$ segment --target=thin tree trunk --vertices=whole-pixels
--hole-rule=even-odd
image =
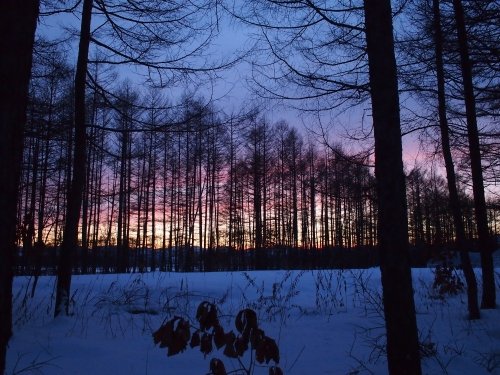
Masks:
[[[56,204],[55,217],[54,234],[54,238],[53,245],[58,247],[59,241],[59,227],[61,207],[61,194],[63,183],[63,167],[58,165],[58,171],[56,195]],[[61,161],[63,159],[64,151],[61,146],[59,157]]]
[[[27,222],[27,231],[25,241],[23,241],[23,253],[28,256],[30,267],[31,268],[30,272],[33,272],[34,261],[33,244],[35,232],[36,198],[38,188],[38,173],[40,162],[40,148],[41,136],[38,131],[35,136],[33,153],[31,163],[33,167],[30,195],[30,202],[28,212],[25,217]]]
[[[166,136],[164,136],[163,155],[163,190],[162,199],[163,197],[162,206],[162,246],[161,267],[161,271],[165,272],[167,270],[166,263],[166,228],[167,224],[166,220],[167,202],[167,187],[168,183],[167,174],[167,146],[168,148]],[[170,224],[172,221],[172,217],[170,217]]]
[[[47,181],[49,150],[49,144],[48,133],[46,136],[43,156],[41,185],[40,187],[39,200],[37,224],[38,224],[37,233],[37,238],[34,249],[34,267],[33,271],[34,279],[31,291],[31,298],[34,297],[39,277],[41,274],[42,253],[45,247],[43,239],[43,234],[45,214],[45,205]],[[49,128],[51,124],[51,113],[49,113]],[[50,107],[52,109],[52,102]]]
[[[493,248],[489,233],[487,218],[487,214],[484,191],[484,185],[481,162],[480,146],[477,122],[476,107],[473,85],[472,72],[472,64],[469,56],[467,34],[464,13],[461,0],[453,0],[453,4],[457,28],[464,92],[464,96],[466,112],[467,128],[471,166],[476,223],[477,227],[481,257],[483,291],[481,307],[485,309],[492,309],[496,307],[496,296],[492,252]]]
[[[291,180],[292,186],[292,230],[293,246],[294,250],[298,249],[298,232],[299,234],[298,225],[298,191],[297,186],[298,180],[297,167],[298,169],[297,161],[296,144],[294,140],[292,147],[293,147],[292,152],[292,182]]]
[[[156,248],[155,244],[156,240],[156,157],[151,150],[151,156],[149,169],[151,174],[151,181],[152,186],[151,191],[151,234],[151,257],[152,255],[151,264],[151,270],[155,271],[157,266],[156,257]],[[153,150],[153,138],[151,138],[151,147]]]
[[[56,303],[55,304],[55,318],[63,313],[67,315],[70,301],[70,293],[72,270],[72,258],[78,244],[78,228],[83,190],[85,183],[86,140],[85,107],[85,92],[89,45],[90,43],[90,29],[93,0],[84,0],[83,5],[79,49],[75,79],[75,128],[73,166],[73,174],[71,184],[68,193],[66,213],[66,219],[57,275]]]
[[[96,181],[97,179],[95,194],[97,198],[96,200],[94,212],[95,212],[94,222],[93,245],[92,243],[93,253],[93,267],[92,272],[95,273],[96,269],[96,255],[95,251],[100,241],[102,243],[99,238],[99,233],[101,225],[101,218],[102,194],[101,192],[103,181],[104,149],[105,139],[104,131],[100,133],[101,140],[99,156],[99,160]]]
[[[468,252],[466,248],[465,233],[456,182],[456,178],[450,146],[449,131],[448,123],[446,113],[446,106],[444,72],[443,55],[443,39],[441,25],[441,20],[439,4],[439,0],[433,0],[436,65],[438,96],[438,103],[439,119],[441,135],[441,142],[446,171],[449,194],[450,207],[452,212],[456,235],[456,240],[460,254],[463,271],[467,285],[469,319],[479,319],[480,315],[477,292],[477,283]]]
[[[88,259],[88,246],[89,240],[88,236],[89,218],[90,217],[89,210],[91,197],[92,181],[92,173],[93,167],[92,163],[93,157],[93,152],[92,148],[89,148],[86,153],[85,172],[85,183],[84,183],[82,196],[81,219],[82,224],[81,229],[81,265],[82,273],[87,273]],[[94,136],[94,130],[92,128],[89,135],[91,140]],[[94,113],[92,117],[93,118],[92,122],[94,122]]]
[[[178,220],[177,220],[179,212],[178,211],[178,192],[176,188],[177,184],[177,178],[178,176],[176,168],[176,161],[172,159],[172,166],[170,188],[170,213],[169,220],[170,218],[169,229],[168,252],[168,271],[174,271],[173,254],[172,255],[173,250],[174,230],[176,230],[175,242],[177,245],[177,226]],[[175,205],[175,211],[173,210]]]
[[[384,309],[386,323],[388,368],[391,375],[420,375],[421,371],[418,336],[414,304],[408,242],[405,179],[403,170],[397,74],[394,50],[391,1],[387,0],[364,0],[366,34],[375,146],[375,171],[377,182],[377,192],[379,208],[379,234],[380,264],[382,280]]]

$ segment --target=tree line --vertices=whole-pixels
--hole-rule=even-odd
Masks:
[[[78,244],[81,248],[83,272],[90,266],[91,253],[104,248],[116,251],[116,270],[124,272],[132,267],[129,258],[135,258],[134,269],[160,268],[164,270],[180,269],[177,255],[180,248],[190,253],[196,248],[207,253],[224,247],[238,251],[255,248],[257,254],[266,249],[312,249],[374,247],[377,242],[377,205],[375,193],[375,180],[368,157],[348,153],[339,145],[322,144],[305,136],[283,120],[271,124],[257,107],[247,113],[226,114],[214,105],[187,95],[177,104],[170,104],[159,90],[140,91],[124,80],[111,95],[95,87],[87,92],[87,111],[91,114],[86,133],[86,166]],[[36,50],[28,110],[17,219],[19,224],[17,243],[34,268],[43,266],[37,259],[44,249],[57,247],[62,243],[67,189],[71,177],[72,131],[72,69],[56,46],[39,41]],[[433,171],[416,169],[406,172],[410,242],[422,252],[421,259],[427,259],[441,249],[453,246],[455,233],[445,180]],[[461,187],[460,198],[466,237],[471,246],[476,235],[472,201]],[[498,234],[498,204],[489,203],[490,231]],[[144,255],[149,250],[161,252],[158,262],[146,265]],[[260,267],[266,267],[255,255]]]

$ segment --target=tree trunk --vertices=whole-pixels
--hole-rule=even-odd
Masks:
[[[442,148],[446,171],[449,194],[450,207],[452,212],[456,235],[456,240],[460,254],[463,272],[467,283],[467,288],[469,319],[480,319],[480,314],[478,305],[477,288],[477,283],[468,252],[466,248],[465,233],[459,199],[456,183],[456,179],[452,156],[450,148],[449,131],[448,123],[446,113],[446,106],[444,72],[443,55],[443,39],[441,27],[441,20],[439,4],[439,0],[433,0],[434,25],[435,39],[435,50],[438,96],[438,106]]]
[[[58,268],[55,310],[55,318],[63,313],[67,315],[70,301],[70,293],[72,270],[72,257],[78,243],[78,229],[83,190],[85,183],[86,142],[85,103],[85,92],[87,68],[90,39],[90,31],[93,0],[84,0],[83,4],[79,50],[75,78],[75,120],[74,127],[75,131],[74,140],[73,173],[71,184],[68,193],[65,224],[62,244],[61,244],[59,264]]]
[[[39,0],[3,0],[0,7],[0,98],[0,162],[0,228],[0,375],[5,372],[7,344],[12,334],[12,290],[14,257],[17,250],[16,243],[17,202],[19,194],[18,185],[20,176],[23,144],[23,133],[26,120],[28,89],[32,63],[32,53],[39,7]]]
[[[453,4],[457,29],[463,82],[468,137],[471,166],[476,223],[477,227],[481,257],[483,291],[481,307],[487,309],[493,309],[496,305],[496,297],[492,251],[492,242],[489,235],[482,169],[475,100],[472,75],[472,64],[469,56],[467,36],[464,13],[461,0],[453,0]]]
[[[375,146],[375,168],[379,214],[378,244],[380,251],[380,263],[383,291],[384,312],[386,321],[388,368],[391,375],[421,374],[419,348],[408,246],[405,179],[403,170],[397,75],[393,39],[392,13],[390,0],[364,0],[366,34]]]

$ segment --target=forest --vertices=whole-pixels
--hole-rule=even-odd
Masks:
[[[456,256],[465,281],[469,319],[480,319],[480,310],[497,307],[493,255],[500,239],[499,150],[498,114],[500,94],[499,3],[493,0],[342,0],[334,1],[144,0],[83,0],[79,1],[7,0],[1,5],[0,86],[0,133],[0,230],[1,372],[5,367],[5,352],[12,333],[12,292],[14,275],[34,276],[33,293],[41,275],[56,275],[54,316],[70,315],[72,274],[263,270],[268,269],[319,269],[380,267],[387,340],[388,367],[390,375],[421,374],[411,268],[427,266],[429,260],[445,262]],[[237,86],[245,87],[251,100],[234,103],[216,99],[218,83],[245,71]],[[479,288],[469,255],[480,253],[481,277]],[[290,111],[285,119],[273,120],[280,108]]]
[[[155,269],[170,270],[203,270],[232,268],[231,256],[217,257],[220,264],[205,264],[203,259],[221,250],[225,254],[254,249],[254,257],[259,258],[261,251],[275,256],[293,250],[314,250],[371,248],[374,253],[377,240],[377,210],[374,176],[370,156],[363,153],[348,154],[339,143],[329,145],[306,136],[283,120],[271,124],[256,107],[248,113],[228,114],[214,105],[206,105],[203,100],[185,96],[178,105],[169,104],[157,89],[138,93],[125,81],[113,92],[107,95],[95,87],[87,91],[88,130],[85,179],[79,233],[81,251],[76,272],[96,272],[95,253],[103,263],[108,252],[106,272]],[[66,191],[71,174],[72,132],[72,70],[55,46],[40,43],[34,63],[34,76],[31,82],[18,210],[18,245],[22,247],[22,264],[34,266],[43,251],[46,256],[38,265],[55,267],[55,249],[61,244],[66,203]],[[445,178],[434,169],[421,166],[406,171],[406,182],[410,240],[422,265],[433,256],[453,247],[455,234]],[[460,185],[459,194],[467,239],[472,247],[476,236],[472,199],[467,193],[467,181]],[[500,204],[493,197],[487,204],[490,233],[500,233]],[[273,262],[256,260],[241,267],[287,267],[277,259]],[[355,253],[361,264],[366,263],[362,253]],[[193,261],[194,248],[199,250],[198,261]],[[332,266],[322,260],[323,267]]]
[[[201,257],[218,249],[238,251],[254,249],[256,254],[269,250],[300,249],[304,250],[374,248],[377,242],[377,211],[373,158],[370,152],[349,152],[343,149],[341,138],[332,143],[309,135],[283,120],[270,124],[264,109],[256,107],[230,114],[203,97],[196,98],[186,92],[181,98],[167,98],[159,88],[139,88],[115,71],[102,71],[97,61],[88,68],[91,76],[86,95],[86,146],[85,175],[79,226],[80,272],[86,272],[94,253],[112,252],[110,271],[160,267],[164,270],[224,268],[228,265],[197,266],[177,253],[200,249]],[[41,252],[53,252],[62,243],[67,192],[72,173],[73,133],[73,68],[58,43],[39,39],[36,43],[24,141],[23,164],[19,192],[17,243],[23,250],[21,264],[35,264]],[[405,170],[410,242],[419,252],[420,264],[441,251],[453,247],[455,234],[447,184],[440,160]],[[466,237],[472,247],[477,234],[467,164],[459,120],[455,120],[454,151],[460,165],[458,191]],[[487,172],[494,186],[497,174],[495,136],[485,132],[483,157],[489,161]],[[497,194],[488,196],[487,214],[490,234],[499,234],[500,206]],[[430,109],[428,117],[419,121],[432,128],[426,136],[428,148],[435,147],[436,124]],[[156,253],[159,261],[145,264],[144,255],[146,249],[149,255]],[[482,117],[494,122],[494,116],[486,108]],[[267,263],[256,260],[252,264],[264,269]],[[424,96],[425,88],[415,89],[416,95]],[[410,40],[401,42],[403,52]],[[440,158],[430,153],[428,160]],[[490,99],[484,105],[493,105]]]

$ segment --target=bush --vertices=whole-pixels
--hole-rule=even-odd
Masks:
[[[464,284],[456,273],[455,267],[447,265],[439,265],[436,267],[433,285],[433,289],[436,290],[439,296],[443,297],[447,295],[454,295],[458,294],[464,290]]]

